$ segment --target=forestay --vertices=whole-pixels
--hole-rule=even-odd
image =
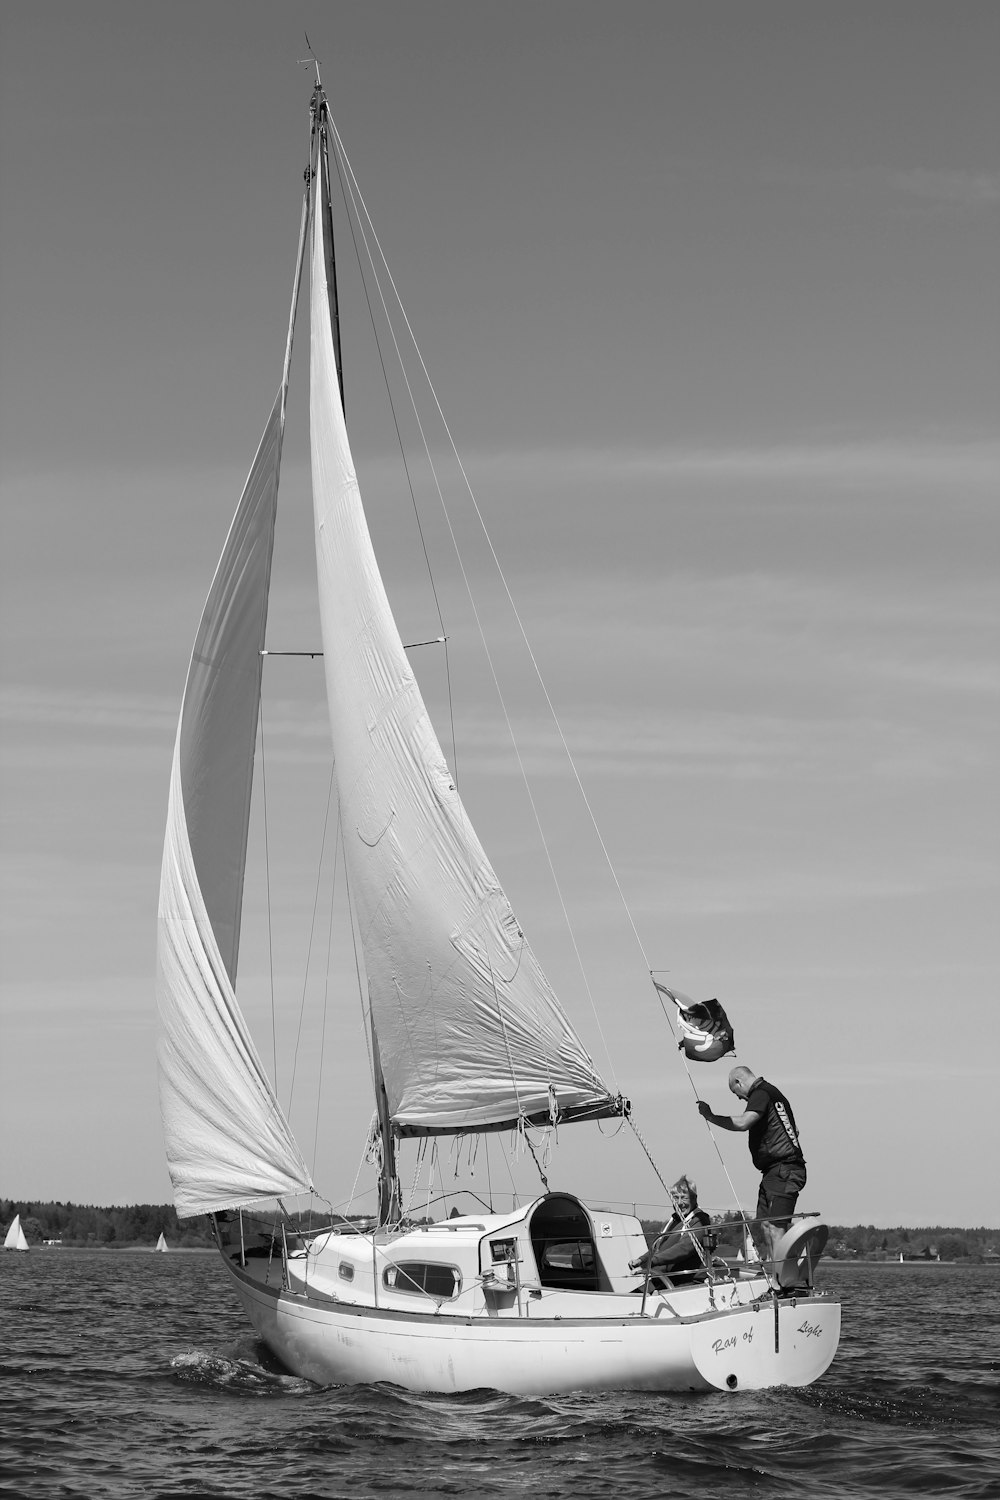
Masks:
[[[324,240],[329,223],[325,203],[313,213],[311,367],[312,472],[324,662],[347,864],[366,965],[371,1009],[392,1123],[401,1135],[488,1128],[575,1114],[608,1115],[620,1111],[571,1026],[521,931],[460,801],[393,620],[367,528],[345,425],[334,355]]]

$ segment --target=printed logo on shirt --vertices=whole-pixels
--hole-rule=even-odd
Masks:
[[[797,1150],[801,1150],[800,1144],[795,1130],[786,1110],[780,1101],[774,1100],[774,1108],[790,1141]]]

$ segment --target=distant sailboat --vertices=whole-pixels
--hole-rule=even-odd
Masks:
[[[628,1121],[630,1102],[603,1082],[527,941],[460,800],[395,623],[369,535],[345,421],[330,184],[339,141],[319,82],[312,98],[312,138],[284,373],[209,593],[190,662],[174,749],[159,902],[160,1101],[174,1200],[181,1217],[210,1213],[226,1269],[261,1340],[294,1372],[320,1382],[392,1382],[419,1391],[451,1391],[490,1387],[523,1394],[578,1390],[736,1390],[811,1383],[828,1368],[838,1345],[841,1312],[836,1300],[813,1289],[811,1271],[786,1298],[763,1266],[731,1269],[707,1256],[695,1276],[679,1285],[632,1270],[648,1248],[639,1219],[547,1188],[513,1210],[427,1220],[407,1218],[396,1164],[402,1141],[435,1149],[438,1137],[469,1144],[492,1132],[507,1131],[531,1148],[530,1132],[590,1120]],[[371,1155],[379,1170],[378,1216],[350,1223],[317,1203],[312,1178],[237,1001],[236,980],[278,483],[299,278],[307,261],[311,270],[310,393],[314,519],[323,653],[327,695],[343,849],[359,950],[375,1107]],[[300,1196],[310,1202],[310,1221],[286,1205]]]
[[[161,1232],[155,1247],[155,1250],[159,1252],[167,1252],[169,1248],[163,1232]]]
[[[29,1246],[21,1224],[20,1215],[16,1214],[12,1221],[5,1236],[3,1248],[7,1250],[29,1251]]]

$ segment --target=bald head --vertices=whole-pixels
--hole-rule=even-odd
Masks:
[[[739,1064],[730,1071],[728,1082],[730,1091],[739,1098],[745,1099],[748,1095],[759,1076],[750,1068]]]

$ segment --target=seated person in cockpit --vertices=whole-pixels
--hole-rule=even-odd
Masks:
[[[630,1263],[630,1269],[648,1274],[652,1286],[665,1277],[672,1283],[694,1280],[710,1261],[713,1245],[709,1228],[710,1220],[708,1214],[698,1207],[696,1185],[683,1175],[669,1190],[674,1213],[655,1241],[650,1251]]]

